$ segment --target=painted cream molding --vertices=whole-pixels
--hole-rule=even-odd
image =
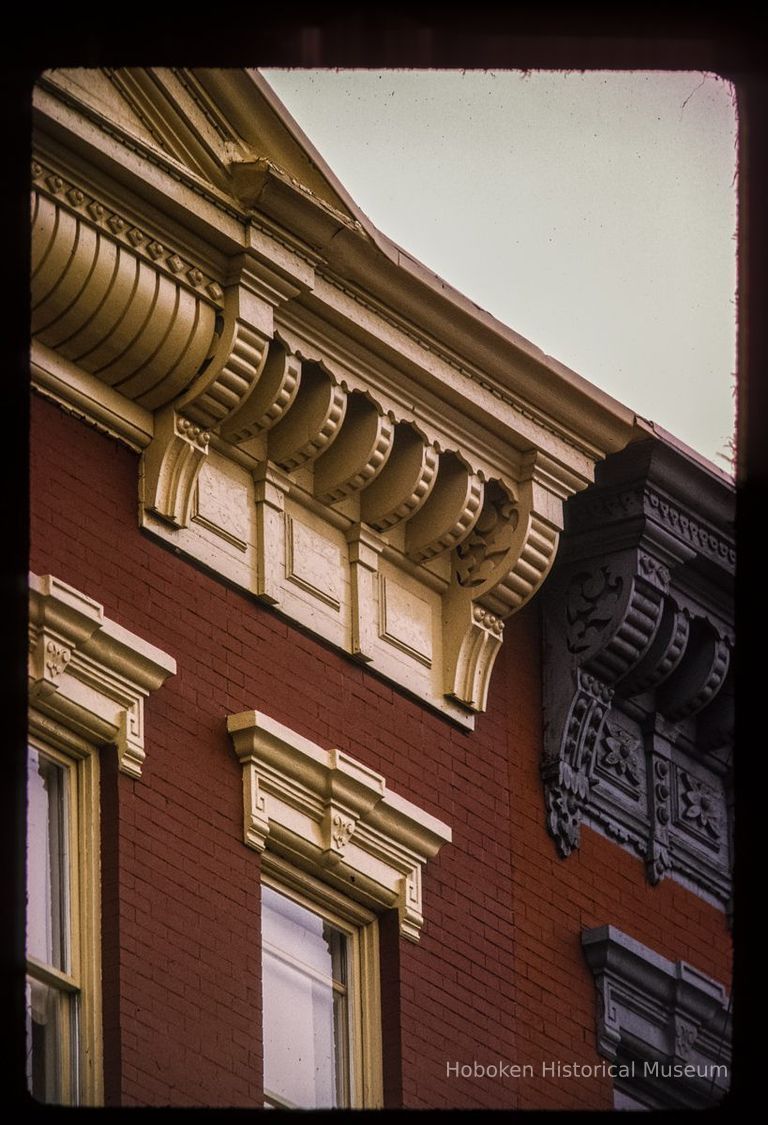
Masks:
[[[29,680],[30,706],[97,743],[116,743],[120,769],[134,778],[140,777],[145,756],[143,703],[147,696],[177,671],[175,659],[104,616],[102,605],[52,575],[30,575]]]
[[[371,907],[398,908],[401,936],[416,942],[423,924],[421,879],[423,866],[452,838],[450,827],[388,789],[384,777],[337,748],[327,751],[261,712],[249,711],[227,717],[227,727],[243,770],[244,841],[257,852],[267,849],[320,874],[324,880]]]
[[[554,561],[566,498],[592,482],[595,462],[639,435],[636,416],[474,306],[393,245],[362,214],[255,71],[152,70],[55,71],[42,77],[35,93],[32,247],[33,380],[36,388],[142,451],[139,518],[145,529],[468,727],[485,707],[491,672],[503,638],[504,621],[536,593]]]

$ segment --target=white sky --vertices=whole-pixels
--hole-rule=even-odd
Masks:
[[[736,114],[730,84],[700,72],[405,71],[263,69],[262,73],[360,207],[380,230],[497,318],[646,418],[650,418],[723,467],[734,412],[736,249]]]

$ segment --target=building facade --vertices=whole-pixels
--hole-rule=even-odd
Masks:
[[[32,401],[27,960],[28,1087],[40,1101],[119,1105],[560,1108],[713,1104],[729,1088],[733,497],[724,475],[474,306],[375,230],[257,73],[147,68],[48,72],[36,86],[32,234]]]

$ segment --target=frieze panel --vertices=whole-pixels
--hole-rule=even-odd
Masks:
[[[616,786],[636,800],[642,786],[643,772],[640,759],[641,753],[641,742],[626,730],[617,724],[606,721],[595,771],[607,778]]]
[[[689,831],[710,847],[718,848],[723,835],[724,805],[723,793],[718,793],[715,788],[696,778],[684,770],[678,770],[678,795],[677,822],[683,828]]]

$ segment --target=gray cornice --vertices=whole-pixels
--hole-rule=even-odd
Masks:
[[[711,901],[729,901],[731,846],[727,793],[731,782],[732,692],[729,671],[733,647],[733,485],[673,443],[656,438],[630,446],[598,466],[596,486],[568,501],[559,559],[543,593],[545,750],[542,765],[549,829],[564,857],[579,845],[579,823],[590,823],[630,849],[645,855],[651,882],[673,873]]]

